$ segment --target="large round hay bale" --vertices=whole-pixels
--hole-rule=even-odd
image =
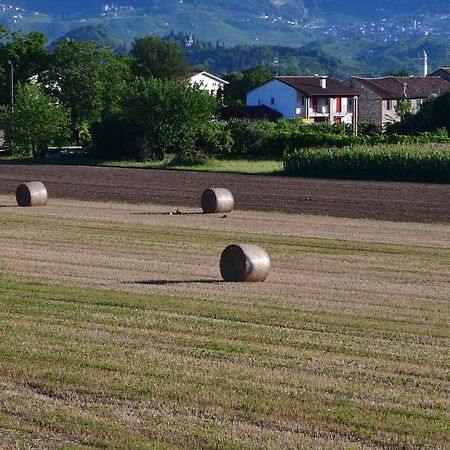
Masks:
[[[48,198],[47,191],[43,183],[37,181],[33,181],[20,184],[17,188],[16,193],[16,200],[18,205],[27,207],[32,206],[42,206],[46,205]]]
[[[232,244],[225,248],[221,255],[220,264],[220,269],[222,277],[226,281],[243,282],[241,281],[252,282],[262,282],[268,277],[270,266],[270,260],[266,251],[262,248],[256,245],[250,244]]]
[[[201,198],[201,205],[204,213],[224,213],[232,211],[234,207],[234,200],[233,196],[229,190],[224,188],[210,188],[203,191]]]

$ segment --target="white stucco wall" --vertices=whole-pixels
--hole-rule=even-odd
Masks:
[[[267,83],[247,93],[246,105],[249,106],[265,105],[280,112],[287,119],[292,119],[296,117],[297,97],[297,91],[293,88],[277,80],[272,80]],[[274,101],[272,104],[272,98]]]
[[[190,79],[191,84],[196,84],[201,90],[205,90],[214,95],[217,95],[217,91],[221,88],[223,89],[223,84],[219,81],[209,77],[204,74],[200,73],[192,76]]]

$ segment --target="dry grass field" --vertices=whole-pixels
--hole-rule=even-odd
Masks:
[[[0,448],[112,448],[129,449],[160,448],[242,449],[347,448],[448,448],[450,444],[449,411],[450,225],[378,221],[236,210],[223,219],[220,215],[200,215],[199,209],[183,207],[182,214],[171,214],[177,207],[76,201],[51,199],[45,208],[18,208],[13,197],[0,194]],[[269,252],[273,268],[265,283],[224,283],[219,274],[220,253],[229,243],[258,243]]]

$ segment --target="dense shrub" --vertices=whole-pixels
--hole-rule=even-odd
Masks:
[[[178,153],[194,149],[199,134],[208,124],[216,105],[216,99],[184,81],[136,78],[128,87],[126,95],[118,101],[117,112],[104,114],[100,121],[92,126],[92,135],[94,146],[100,157],[145,161],[163,158],[165,153]]]
[[[268,145],[272,130],[274,126],[273,122],[261,121],[254,121],[235,119],[229,121],[226,128],[231,135],[234,144],[231,150],[232,155],[240,157],[257,157],[274,156],[274,150]]]
[[[432,96],[423,103],[419,111],[415,114],[410,115],[400,122],[394,123],[388,126],[387,133],[407,134],[414,135],[423,132],[428,132],[435,133],[437,130],[445,128],[450,133],[450,92],[448,92],[438,96]]]
[[[195,145],[196,150],[203,152],[210,155],[219,155],[224,156],[232,154],[234,143],[233,138],[226,122],[211,121],[203,126],[198,133]]]
[[[450,182],[450,146],[432,145],[408,145],[357,146],[342,148],[302,149],[286,155],[284,161],[284,169],[286,174],[297,176],[354,179],[387,180],[431,182],[441,182],[446,183]]]

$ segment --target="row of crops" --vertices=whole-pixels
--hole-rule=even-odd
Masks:
[[[405,144],[397,145],[357,146],[337,148],[301,149],[285,155],[284,160],[284,170],[286,174],[295,176],[376,180],[407,181],[449,183],[450,179],[450,144]]]

